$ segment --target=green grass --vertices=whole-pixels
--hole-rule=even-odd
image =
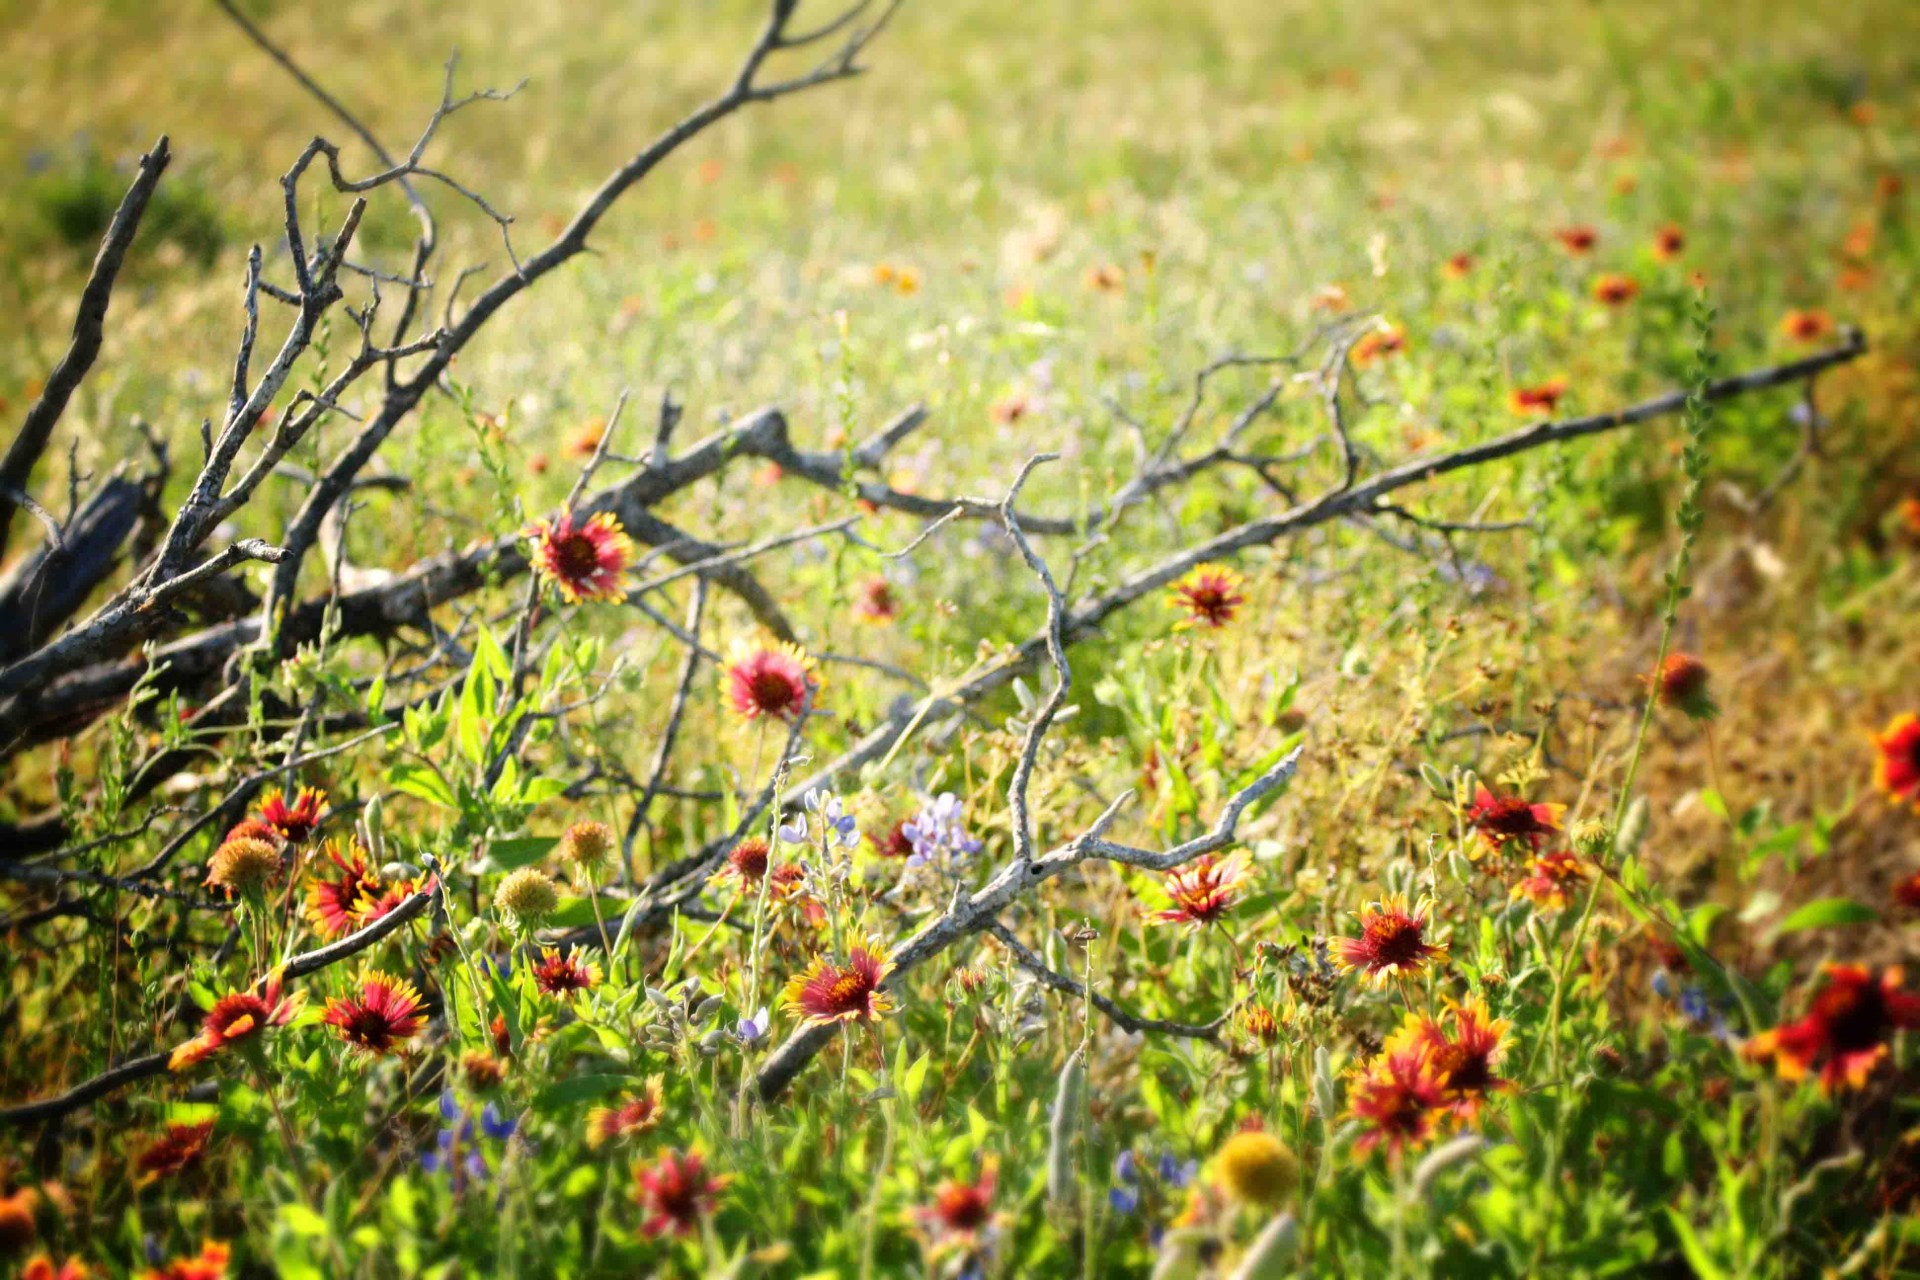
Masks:
[[[1896,961],[1913,937],[1888,888],[1911,868],[1918,819],[1872,794],[1869,733],[1914,705],[1916,553],[1889,512],[1920,485],[1916,327],[1920,19],[1894,0],[1818,8],[1765,0],[1710,14],[1655,4],[909,3],[855,81],[752,112],[701,137],[619,207],[584,258],[515,303],[380,455],[413,489],[370,494],[349,528],[352,561],[376,569],[516,529],[566,498],[580,434],[630,388],[638,411],[669,390],[687,403],[686,442],[761,403],[782,406],[809,448],[860,436],[917,400],[933,417],[889,464],[901,487],[997,496],[1032,453],[1061,450],[1028,491],[1049,512],[1100,502],[1136,465],[1127,415],[1162,431],[1214,355],[1293,350],[1324,322],[1327,286],[1406,333],[1402,353],[1356,371],[1355,438],[1388,461],[1510,430],[1512,388],[1564,377],[1572,413],[1619,407],[1695,377],[1701,271],[1723,373],[1790,359],[1782,314],[1814,306],[1868,330],[1875,354],[1818,382],[1827,445],[1772,507],[1752,508],[1799,445],[1791,391],[1725,403],[1703,437],[1702,529],[1671,641],[1707,659],[1722,712],[1712,734],[1663,712],[1632,748],[1678,543],[1685,432],[1676,420],[1447,477],[1406,499],[1432,518],[1533,522],[1461,543],[1491,585],[1474,592],[1360,527],[1336,524],[1242,557],[1250,602],[1229,629],[1179,632],[1157,598],[1073,650],[1075,715],[1042,755],[1033,791],[1042,843],[1068,839],[1131,786],[1116,837],[1159,848],[1204,830],[1238,781],[1302,736],[1300,776],[1241,831],[1254,874],[1225,931],[1149,927],[1162,877],[1087,864],[1006,921],[1052,964],[1149,1016],[1200,1022],[1252,1001],[1283,1017],[1278,1044],[1122,1037],[1096,1012],[1031,986],[1003,948],[968,943],[903,982],[896,1015],[828,1050],[779,1105],[734,1104],[766,1046],[702,1053],[649,994],[695,978],[728,1027],[860,927],[892,941],[945,897],[863,850],[817,932],[789,911],[747,935],[690,921],[623,945],[598,992],[567,1007],[464,962],[511,944],[488,905],[512,839],[630,817],[632,787],[602,786],[571,800],[453,795],[478,769],[456,726],[424,724],[314,770],[342,807],[377,796],[390,859],[454,866],[453,915],[370,954],[444,1009],[414,1067],[484,1049],[476,1006],[513,1013],[515,1058],[490,1101],[521,1124],[480,1188],[420,1168],[442,1124],[431,1077],[349,1057],[311,1016],[269,1042],[270,1082],[233,1064],[141,1087],[70,1120],[59,1144],[0,1134],[0,1190],[64,1184],[75,1209],[38,1232],[111,1273],[216,1236],[260,1275],[945,1274],[970,1260],[922,1216],[940,1183],[998,1169],[987,1275],[1138,1275],[1188,1247],[1225,1275],[1279,1207],[1300,1215],[1301,1261],[1319,1275],[1799,1275],[1846,1263],[1867,1276],[1911,1271],[1912,1046],[1898,1044],[1867,1090],[1833,1098],[1774,1079],[1679,1003],[1694,982],[1739,1039],[1802,1012],[1820,960]],[[183,494],[201,420],[224,406],[245,247],[279,232],[279,176],[309,136],[346,134],[208,4],[11,4],[0,37],[0,172],[0,398],[16,420],[61,349],[95,229],[136,153],[165,131],[179,154],[109,317],[107,353],[68,415],[37,492],[64,494],[68,439],[85,474],[137,453],[136,416],[172,440]],[[753,5],[419,5],[246,6],[396,151],[427,119],[451,47],[463,86],[529,84],[448,122],[434,161],[512,213],[522,255],[547,240],[605,172],[729,77],[759,17]],[[75,918],[25,928],[0,990],[13,1043],[0,1096],[36,1097],[186,1034],[173,1006],[236,989],[262,967],[243,945],[216,963],[220,929],[160,904],[101,895],[138,947]],[[963,527],[896,567],[843,543],[808,544],[761,565],[810,649],[877,658],[942,685],[1042,624],[1045,598],[1003,547]],[[1351,1079],[1403,1017],[1477,994],[1508,1022],[1505,1091],[1469,1126],[1490,1144],[1444,1169],[1356,1149]],[[683,653],[636,615],[602,604],[558,614],[572,640],[524,705],[578,698],[621,664],[607,697],[531,742],[529,774],[647,776]],[[1477,863],[1456,802],[1474,779],[1642,830],[1584,914],[1509,905],[1522,866]],[[1007,857],[1012,694],[951,730],[922,733],[841,791],[871,833],[945,789],[962,796],[988,868]],[[1384,891],[1434,893],[1454,958],[1442,974],[1382,991],[1291,967]],[[66,801],[82,835],[129,825],[112,785],[163,730],[130,715],[12,764],[0,805],[20,815]],[[1246,1121],[1263,1123],[1302,1163],[1282,1205],[1200,1203],[1146,1174],[1137,1212],[1109,1204],[1119,1152],[1205,1162]],[[1243,475],[1214,474],[1136,513],[1077,580],[1095,588],[1280,501]],[[662,512],[713,537],[756,538],[848,513],[833,495],[739,467]],[[777,744],[726,712],[710,671],[698,682],[673,779],[688,790],[756,787]],[[694,1145],[730,1181],[699,1235],[646,1239],[631,1163]],[[806,752],[827,761],[908,690],[876,671],[836,665]],[[660,800],[639,848],[641,874],[731,829],[736,801]],[[151,802],[199,807],[284,747],[274,723],[205,746],[188,784]],[[631,1147],[588,1149],[588,1109],[663,1074],[665,1118]],[[167,1119],[217,1120],[203,1165],[138,1187],[127,1164]],[[346,708],[381,653],[338,645],[272,683]],[[494,226],[442,190],[443,282],[468,263],[507,266]],[[1324,430],[1318,398],[1295,386],[1249,440],[1278,452]],[[369,213],[359,252],[400,263],[412,226],[391,192]],[[243,516],[244,534],[275,537],[306,491],[276,479]],[[1084,1042],[1092,1076],[1079,1124],[1052,1124],[1058,1073]],[[904,605],[890,627],[853,620],[858,585],[887,567]],[[1199,420],[1206,440],[1265,377],[1228,373]],[[716,648],[750,629],[736,602],[716,596],[702,634]],[[120,872],[152,857],[166,824],[86,865]],[[1616,311],[1589,296],[1599,273],[1630,273],[1642,292]],[[862,526],[876,544],[902,546],[920,524],[888,514]],[[520,606],[518,585],[479,596],[497,636]],[[295,459],[317,467],[353,428],[336,420]],[[313,1009],[348,989],[343,968],[302,983]],[[1570,257],[1551,232],[1593,225],[1596,251]],[[1047,1168],[1069,1159],[1073,1205],[1049,1202]],[[1339,475],[1325,452],[1299,469],[1307,494]],[[200,880],[211,839],[182,854],[179,885]],[[1658,260],[1653,235],[1684,227],[1684,256]],[[270,944],[297,952],[312,940],[276,920]],[[46,897],[9,885],[9,919]],[[308,184],[320,223],[345,207]]]

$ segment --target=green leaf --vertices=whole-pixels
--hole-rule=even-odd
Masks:
[[[532,864],[544,858],[558,843],[557,837],[537,836],[524,836],[493,841],[488,848],[489,857],[500,870],[512,870]]]
[[[633,1083],[632,1077],[614,1074],[588,1074],[561,1080],[544,1088],[534,1095],[531,1107],[538,1112],[552,1112],[611,1095]]]
[[[1799,907],[1780,923],[1777,932],[1786,933],[1809,929],[1870,923],[1878,919],[1878,913],[1872,908],[1849,898],[1829,897],[1814,900]]]
[[[437,771],[424,764],[409,761],[396,764],[387,770],[387,784],[395,789],[439,806],[451,809],[457,807],[457,799]]]

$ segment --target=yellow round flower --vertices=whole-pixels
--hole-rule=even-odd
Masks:
[[[1291,1194],[1298,1182],[1298,1163],[1293,1154],[1274,1136],[1261,1129],[1238,1132],[1222,1146],[1214,1160],[1215,1179],[1224,1190],[1236,1200],[1244,1204],[1270,1206],[1278,1204]]]

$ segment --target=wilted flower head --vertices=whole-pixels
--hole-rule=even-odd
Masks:
[[[1203,625],[1217,630],[1231,622],[1245,600],[1243,576],[1231,567],[1215,564],[1201,564],[1192,569],[1169,588],[1173,604],[1186,615],[1175,625],[1177,630]]]
[[[1655,682],[1655,690],[1661,704],[1680,711],[1691,719],[1702,720],[1713,718],[1718,710],[1709,692],[1709,671],[1703,661],[1691,654],[1675,651],[1665,655]]]
[[[1903,974],[1899,967],[1887,968],[1877,977],[1862,965],[1827,965],[1824,985],[1817,991],[1805,1017],[1758,1034],[1747,1042],[1744,1053],[1755,1059],[1772,1058],[1782,1079],[1801,1080],[1818,1066],[1821,1089],[1826,1092],[1863,1086],[1876,1065],[1889,1055],[1889,1042],[1896,1029],[1920,1027],[1920,999],[1902,990]]]
[[[564,996],[594,988],[602,979],[601,969],[596,963],[581,960],[572,947],[563,953],[554,947],[542,947],[539,961],[532,966],[532,975],[539,990],[549,995]]]
[[[1280,1203],[1290,1195],[1298,1183],[1298,1160],[1275,1136],[1262,1129],[1243,1129],[1228,1138],[1214,1157],[1211,1167],[1213,1178],[1233,1199],[1243,1204],[1271,1207]]]
[[[1236,852],[1221,860],[1208,853],[1166,873],[1164,888],[1170,905],[1153,916],[1155,923],[1205,925],[1222,923],[1239,900],[1238,890],[1249,872],[1245,855]]]
[[[208,1120],[197,1123],[169,1123],[162,1134],[137,1155],[133,1163],[136,1185],[143,1185],[177,1174],[198,1163],[205,1153],[215,1122]]]
[[[524,532],[533,542],[529,558],[536,573],[557,589],[566,602],[619,599],[624,593],[624,576],[633,554],[632,544],[614,514],[602,512],[577,525],[569,512],[549,521],[539,521]]]
[[[847,963],[839,964],[821,955],[788,981],[783,995],[782,1006],[798,1015],[804,1024],[826,1024],[838,1022],[876,1021],[894,1008],[891,998],[879,988],[894,968],[886,950],[870,938],[863,938],[851,947]]]
[[[169,1068],[176,1071],[196,1065],[209,1056],[231,1045],[250,1043],[269,1026],[284,1026],[295,1017],[304,1003],[304,992],[284,997],[281,973],[275,969],[258,995],[251,991],[232,993],[220,998],[205,1016],[201,1035],[174,1048],[169,1059]]]
[[[1427,932],[1432,901],[1424,897],[1410,907],[1405,898],[1395,896],[1366,905],[1358,915],[1361,926],[1360,937],[1333,940],[1332,961],[1344,971],[1359,971],[1376,986],[1402,976],[1413,976],[1447,961],[1447,945],[1428,941]]]
[[[494,901],[496,907],[514,928],[526,929],[536,927],[558,908],[558,893],[554,882],[548,874],[536,867],[522,867],[508,874],[496,891]]]
[[[713,880],[734,879],[743,887],[757,884],[767,873],[770,860],[770,846],[766,839],[759,837],[745,837],[734,845],[720,868],[713,876]]]
[[[262,891],[282,870],[282,861],[278,846],[266,840],[248,837],[228,838],[215,851],[208,862],[207,886],[223,888],[229,895],[237,893],[246,896]]]
[[[362,976],[349,996],[328,999],[323,1020],[352,1048],[369,1056],[386,1056],[401,1042],[413,1038],[424,1028],[426,1018],[420,993],[404,980],[370,971]]]
[[[596,1149],[650,1130],[658,1124],[663,1106],[663,1076],[655,1075],[648,1078],[640,1094],[629,1098],[616,1107],[596,1107],[588,1114],[587,1143],[590,1148]]]
[[[1577,856],[1569,851],[1555,851],[1536,858],[1533,862],[1528,875],[1513,886],[1511,893],[1512,898],[1526,898],[1539,907],[1554,910],[1566,909],[1573,888],[1585,879],[1586,871]]]
[[[1878,753],[1874,774],[1874,785],[1896,803],[1910,804],[1920,813],[1920,717],[1909,712],[1894,716],[1883,732],[1873,739]]]
[[[662,1153],[653,1164],[635,1166],[636,1191],[635,1198],[645,1213],[641,1229],[650,1237],[692,1234],[698,1227],[700,1219],[713,1211],[719,1192],[725,1188],[725,1179],[709,1176],[699,1152],[676,1153],[670,1150]]]
[[[1534,804],[1515,796],[1501,796],[1481,785],[1465,815],[1467,825],[1478,832],[1488,847],[1499,852],[1511,845],[1522,844],[1537,851],[1547,839],[1561,830],[1561,821],[1566,806],[1558,804]]]
[[[968,833],[964,824],[964,806],[954,792],[943,792],[930,803],[922,807],[915,817],[902,824],[900,831],[913,850],[906,863],[914,867],[969,857],[983,849],[982,842]]]
[[[616,840],[613,832],[606,824],[596,821],[584,820],[572,824],[563,834],[559,843],[559,851],[562,858],[591,878],[605,871],[615,852]]]
[[[824,682],[814,659],[792,643],[770,640],[756,644],[743,641],[736,642],[724,674],[729,702],[736,712],[750,721],[764,716],[791,722],[798,718],[811,697],[816,698]]]
[[[326,791],[304,786],[296,794],[294,801],[290,805],[280,789],[272,789],[264,793],[260,809],[259,820],[274,828],[285,841],[298,845],[310,837],[319,824],[321,811],[326,799]]]

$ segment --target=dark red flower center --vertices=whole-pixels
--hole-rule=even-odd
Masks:
[[[1433,1052],[1432,1061],[1437,1075],[1450,1088],[1466,1093],[1484,1093],[1493,1080],[1491,1067],[1486,1055],[1460,1043],[1449,1043]]]
[[[391,1044],[395,1025],[385,1014],[369,1006],[361,1005],[351,1010],[344,1019],[337,1023],[346,1037],[356,1043],[375,1049],[384,1049]]]
[[[599,550],[594,540],[584,533],[576,532],[553,540],[551,544],[551,555],[557,571],[567,578],[585,578],[597,572],[600,567]]]
[[[973,1231],[986,1224],[991,1215],[991,1206],[985,1193],[978,1186],[952,1185],[941,1191],[936,1201],[936,1212],[946,1227],[955,1231]]]
[[[1423,953],[1423,930],[1421,925],[1408,918],[1400,916],[1377,916],[1365,925],[1365,937],[1376,963],[1382,966],[1393,964],[1408,964],[1420,958]]]
[[[1872,982],[1836,981],[1825,988],[1813,1001],[1812,1013],[1827,1029],[1829,1039],[1835,1051],[1844,1054],[1870,1050],[1885,1042],[1890,1029],[1888,1010],[1880,986]]]
[[[753,673],[747,681],[754,702],[766,712],[777,713],[798,702],[800,694],[788,676],[779,671],[764,668]]]

